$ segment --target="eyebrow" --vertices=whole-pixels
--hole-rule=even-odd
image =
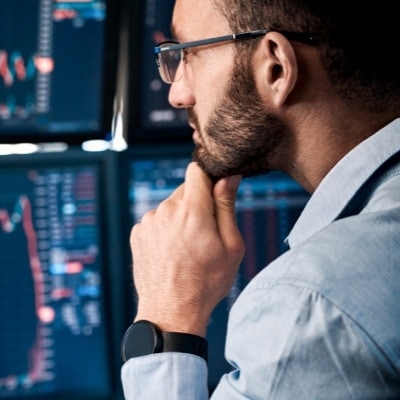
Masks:
[[[178,39],[178,35],[177,31],[172,23],[171,22],[170,28],[170,32],[172,36],[172,40],[173,38],[174,40],[179,41]]]
[[[190,42],[194,40],[182,40],[182,36],[184,39],[185,35],[183,35],[184,31],[178,29],[176,29],[172,22],[170,26],[170,31],[171,37],[168,38],[172,40],[180,43],[183,42]]]

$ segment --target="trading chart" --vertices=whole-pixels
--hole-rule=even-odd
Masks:
[[[61,132],[90,131],[98,129],[102,111],[103,85],[106,72],[105,61],[106,18],[107,12],[105,0],[88,0],[84,1],[64,0],[0,0],[0,132],[4,134],[30,132]]]
[[[99,349],[105,348],[102,308],[101,264],[99,254],[99,242],[97,180],[95,167],[14,168],[11,174],[5,173],[0,174],[0,186],[2,190],[0,198],[0,317],[2,324],[0,335],[0,396],[29,393],[45,393],[63,389],[64,385],[86,388],[97,385],[101,388],[107,383],[107,376],[92,376],[89,363],[105,364],[108,358]],[[91,355],[76,362],[77,358],[83,353]]]

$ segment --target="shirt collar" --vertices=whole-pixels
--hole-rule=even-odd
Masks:
[[[361,186],[374,172],[383,163],[400,149],[400,118],[395,120],[359,144],[340,160],[324,178],[316,189],[287,238],[288,244],[292,247],[307,239],[336,219],[350,201]]]

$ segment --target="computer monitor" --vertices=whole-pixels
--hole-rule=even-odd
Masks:
[[[118,45],[118,36],[119,0],[1,0],[0,5],[0,143],[36,142],[56,142],[61,141],[73,144],[78,144],[89,139],[108,139],[112,129],[113,105],[115,91]]]
[[[246,245],[246,253],[234,283],[228,296],[218,304],[211,317],[208,328],[207,336],[209,343],[209,387],[212,392],[222,374],[229,371],[229,366],[224,358],[226,327],[229,311],[239,294],[250,280],[271,261],[287,250],[285,239],[301,212],[309,198],[309,194],[287,175],[279,172],[273,172],[269,174],[245,179],[241,183],[238,191],[236,205],[238,224]],[[185,169],[191,158],[192,147],[183,145],[140,147],[133,148],[125,155],[126,161],[124,169],[128,174],[126,191],[129,204],[126,208],[130,211],[129,226],[140,219],[147,210],[154,208],[176,188],[184,179]],[[134,298],[130,300],[133,304],[132,315],[135,311]]]
[[[175,0],[143,0],[139,2],[133,2],[131,14],[142,17],[137,19],[137,23],[131,23],[129,53],[130,72],[128,98],[130,110],[127,123],[128,128],[127,141],[131,143],[180,142],[191,142],[191,132],[188,125],[187,114],[186,110],[173,108],[168,101],[168,96],[170,85],[165,84],[160,78],[155,59],[154,48],[157,44],[167,39],[171,39],[170,27],[173,8]]]
[[[83,400],[89,399],[104,400],[122,399],[119,377],[120,360],[119,345],[125,327],[123,299],[121,295],[122,263],[119,258],[119,235],[118,199],[113,197],[116,191],[112,184],[116,179],[113,153],[92,153],[70,150],[64,153],[0,156],[0,321],[0,398],[28,400],[32,399]]]

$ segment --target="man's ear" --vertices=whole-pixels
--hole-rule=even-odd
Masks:
[[[267,97],[269,103],[278,107],[283,105],[291,93],[298,79],[298,64],[295,52],[291,42],[286,39],[283,35],[277,32],[270,32],[265,35],[260,44],[257,60],[256,73],[258,81],[257,85],[263,85],[259,88]]]

